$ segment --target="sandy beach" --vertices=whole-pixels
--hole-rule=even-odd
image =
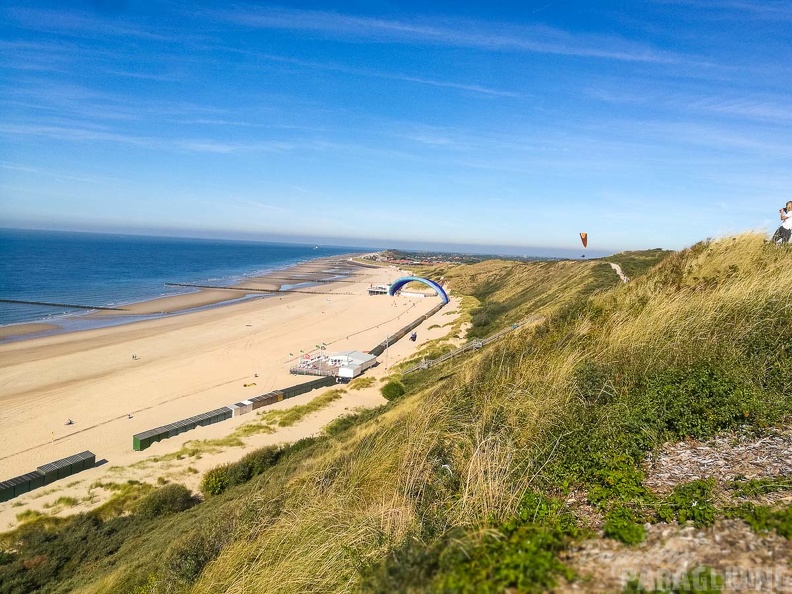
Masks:
[[[89,449],[102,465],[0,505],[0,531],[14,524],[15,515],[25,509],[40,509],[51,498],[70,493],[81,500],[91,483],[110,474],[114,480],[134,478],[154,482],[163,474],[196,489],[201,472],[223,462],[241,457],[249,449],[315,434],[334,417],[361,406],[375,406],[384,402],[377,386],[359,391],[348,391],[342,398],[294,427],[251,437],[242,448],[233,448],[211,455],[163,464],[147,464],[145,460],[178,450],[185,442],[229,435],[238,425],[255,420],[253,413],[205,428],[200,428],[156,444],[142,452],[133,452],[131,435],[276,389],[304,382],[311,378],[289,374],[289,368],[299,354],[325,342],[328,352],[353,349],[370,350],[384,338],[437,305],[438,298],[368,296],[370,284],[389,283],[404,274],[396,269],[360,267],[340,258],[312,262],[290,269],[288,278],[264,277],[244,282],[246,288],[273,289],[288,280],[290,286],[328,276],[328,269],[347,273],[341,282],[318,284],[305,289],[311,293],[263,294],[237,303],[116,326],[28,339],[0,344],[0,481],[33,470],[39,465]],[[248,292],[219,290],[198,292],[129,306],[130,314],[181,310],[239,298]],[[427,327],[450,322],[454,317],[442,315],[457,308],[454,301],[418,329],[419,341],[402,340],[388,350],[389,366],[408,356],[428,340],[444,335],[448,329]],[[302,404],[325,392],[324,388],[275,405],[280,409]],[[366,373],[378,379],[388,374],[385,355],[378,366]],[[95,499],[67,512],[74,513],[97,503]]]

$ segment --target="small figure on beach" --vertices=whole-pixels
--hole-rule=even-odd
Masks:
[[[74,421],[73,420],[69,418],[65,424],[66,425],[73,425],[74,423]]]
[[[137,360],[137,355],[135,354],[133,354],[132,357],[133,360]]]
[[[772,237],[771,242],[774,243],[790,243],[792,240],[792,201],[788,201],[785,207],[779,210],[779,215],[782,222]]]
[[[410,336],[410,340],[414,342],[417,340],[417,332],[413,332]]]
[[[134,417],[130,414],[128,414],[127,417],[128,419],[132,419]]]

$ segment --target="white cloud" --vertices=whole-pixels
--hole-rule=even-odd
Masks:
[[[655,3],[687,6],[703,10],[702,15],[712,18],[723,18],[725,12],[733,12],[735,19],[742,19],[746,17],[764,20],[792,20],[792,6],[785,0],[778,1],[758,0],[654,0]]]
[[[400,43],[413,43],[482,48],[494,51],[510,51],[544,53],[634,62],[675,63],[683,60],[682,56],[614,36],[572,34],[563,30],[547,26],[516,26],[504,24],[460,19],[439,21],[424,20],[404,21],[383,18],[350,16],[334,12],[247,6],[242,8],[206,12],[209,17],[251,28],[279,29],[314,33],[329,37],[359,42]]]

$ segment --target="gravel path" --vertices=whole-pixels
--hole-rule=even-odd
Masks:
[[[618,264],[613,263],[609,263],[609,265],[613,268],[624,283],[628,283],[629,279],[623,272],[621,268]]]
[[[646,591],[676,587],[698,568],[708,567],[724,580],[723,592],[792,592],[792,542],[772,532],[757,535],[741,520],[719,520],[711,527],[703,529],[673,524],[646,524],[647,538],[643,543],[630,547],[611,539],[593,538],[578,544],[568,550],[563,560],[581,576],[576,582],[560,584],[556,592],[620,592],[630,580],[638,579]],[[781,491],[747,499],[735,499],[728,483],[738,477],[751,478],[773,477],[792,474],[792,427],[781,427],[759,434],[737,431],[725,433],[705,442],[693,440],[667,444],[649,456],[644,463],[645,476],[644,485],[660,497],[667,495],[676,485],[698,479],[713,478],[716,484],[714,496],[717,505],[732,505],[744,501],[765,505],[790,505],[792,491]],[[567,502],[595,531],[601,527],[600,513],[585,504],[585,494],[573,494]],[[692,583],[689,591],[702,591],[701,584]]]

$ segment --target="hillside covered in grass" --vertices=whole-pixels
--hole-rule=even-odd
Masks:
[[[621,282],[608,262],[620,264],[628,276],[636,277],[671,253],[662,249],[637,252],[622,252],[604,260],[574,261],[545,261],[527,262],[492,260],[470,265],[434,269],[428,266],[419,272],[433,278],[443,278],[452,292],[466,296],[471,315],[471,326],[467,334],[468,338],[480,338],[511,324],[532,316],[550,315],[582,301],[595,292],[614,287]]]
[[[64,520],[36,519],[1,538],[0,592],[44,591],[49,592],[538,592],[575,586],[580,591],[613,591],[579,551],[607,547],[611,566],[660,545],[659,526],[666,541],[679,530],[743,530],[741,539],[726,539],[695,575],[713,592],[724,582],[722,567],[737,564],[739,542],[754,533],[782,551],[792,534],[792,508],[772,493],[792,493],[792,469],[770,462],[784,451],[786,420],[792,411],[792,251],[764,243],[761,236],[744,235],[700,244],[680,252],[613,256],[632,280],[624,285],[606,262],[513,263],[485,262],[440,271],[453,291],[476,300],[470,307],[471,319],[487,314],[487,324],[472,324],[471,332],[489,333],[536,312],[546,318],[476,353],[403,378],[407,393],[386,406],[335,421],[323,435],[280,448],[268,448],[204,476],[202,502],[172,484],[119,502],[112,509]],[[685,447],[697,444],[763,453],[763,465],[745,465],[756,477],[706,465],[698,475],[660,467]],[[616,588],[634,592],[644,587],[639,580],[622,580]],[[760,450],[756,440],[777,444],[777,450]]]

